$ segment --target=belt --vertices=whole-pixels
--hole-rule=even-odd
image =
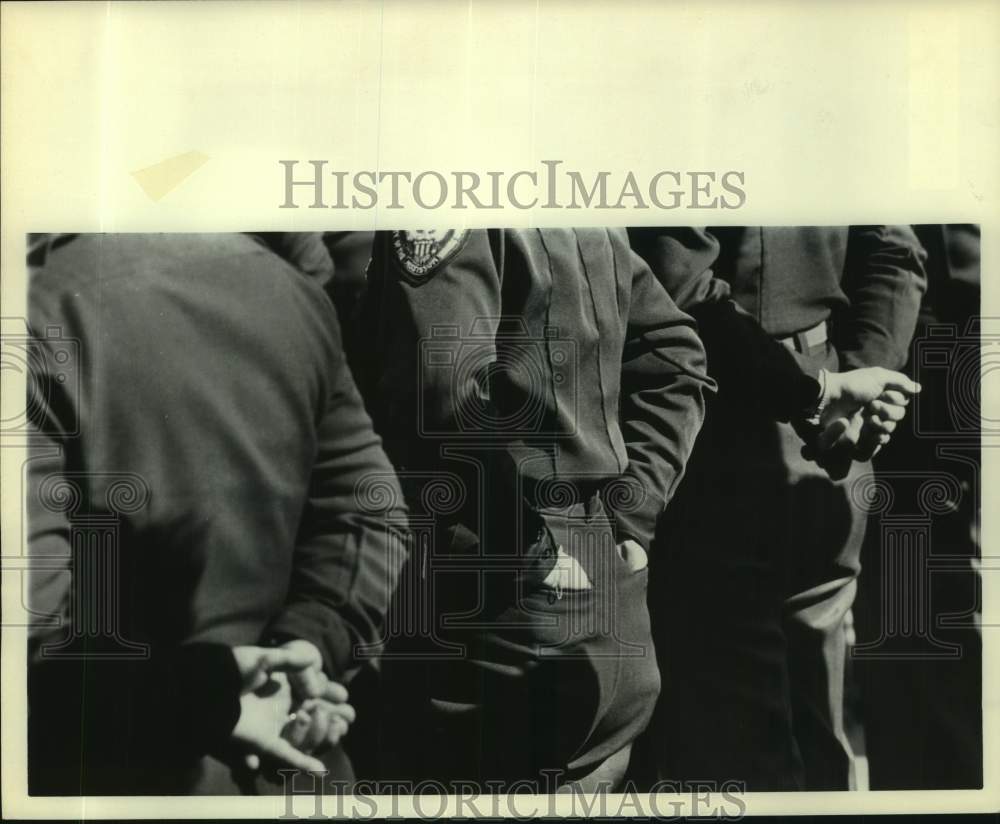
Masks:
[[[828,338],[826,321],[822,321],[814,327],[796,333],[790,336],[776,339],[778,342],[790,350],[809,355],[813,347],[826,343]]]

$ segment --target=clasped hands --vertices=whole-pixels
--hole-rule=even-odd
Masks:
[[[264,761],[280,767],[289,767],[310,772],[321,772],[326,768],[315,754],[339,742],[355,718],[355,711],[348,702],[348,692],[344,686],[329,679],[323,671],[321,654],[313,643],[302,640],[293,640],[277,647],[239,646],[232,649],[243,681],[240,699],[240,716],[231,734],[231,740],[243,754],[246,766],[252,770],[259,769]]]
[[[806,443],[802,451],[804,457],[815,461],[835,479],[846,477],[852,460],[863,461],[870,459],[888,442],[898,423],[903,420],[911,397],[920,392],[921,386],[901,373],[879,367],[867,367],[840,373],[827,372],[826,377],[827,403],[820,415],[818,424],[797,423],[797,428]]]

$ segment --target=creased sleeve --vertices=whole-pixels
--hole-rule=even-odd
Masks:
[[[620,421],[629,459],[623,480],[631,488],[628,507],[619,500],[607,500],[608,505],[615,517],[618,540],[633,539],[645,547],[650,546],[657,521],[681,479],[687,461],[704,418],[706,394],[714,391],[714,384],[706,370],[705,350],[697,334],[694,321],[679,309],[640,257],[631,251],[632,285],[622,368]]]
[[[406,510],[396,477],[372,425],[342,353],[334,366],[332,388],[318,428],[318,452],[297,539],[287,603],[268,631],[273,640],[299,638],[310,641],[320,648],[327,673],[334,679],[342,679],[377,653],[382,636],[383,620],[406,554]]]
[[[905,363],[927,281],[924,265],[926,254],[912,229],[906,225],[852,226],[849,235],[843,287],[851,305],[842,316],[834,319],[834,335],[843,370],[872,366],[900,369]]]

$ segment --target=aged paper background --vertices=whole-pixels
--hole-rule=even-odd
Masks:
[[[5,3],[2,8],[2,315],[24,318],[24,232],[29,231],[209,231],[391,227],[420,224],[529,225],[978,222],[983,225],[984,316],[1000,317],[1000,150],[1000,4],[985,2],[537,2],[390,0],[385,2]],[[333,170],[537,170],[542,159],[561,159],[569,169],[649,176],[660,170],[743,170],[747,203],[741,210],[608,211],[282,210],[281,159],[326,159]],[[281,799],[103,799],[25,800],[24,652],[17,559],[23,552],[19,490],[22,449],[0,449],[3,461],[3,801],[5,814],[39,816],[276,816],[284,810]],[[1000,550],[996,510],[984,506],[986,789],[982,792],[759,795],[749,797],[751,812],[996,810],[1000,805]],[[199,167],[177,185],[146,175],[147,193],[132,173],[181,155]],[[983,376],[983,414],[997,427],[999,387],[996,374]],[[984,502],[996,499],[998,460],[984,440]],[[17,375],[4,375],[4,414],[24,395]]]

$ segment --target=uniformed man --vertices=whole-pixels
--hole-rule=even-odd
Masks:
[[[675,780],[743,781],[748,790],[848,789],[852,782],[852,756],[843,725],[845,649],[844,620],[854,598],[868,503],[851,486],[871,466],[867,462],[904,414],[907,397],[919,388],[895,370],[904,363],[924,287],[923,250],[906,226],[856,226],[839,228],[718,228],[707,233],[691,229],[683,236],[686,247],[697,252],[677,264],[678,230],[630,229],[631,242],[682,309],[696,317],[719,389],[678,497],[660,527],[651,584],[654,634],[664,671],[665,691],[646,739],[657,777]]]
[[[29,634],[29,789],[38,795],[276,792],[283,786],[268,780],[269,768],[328,769],[335,780],[352,777],[339,743],[354,715],[343,685],[360,666],[354,647],[375,641],[403,555],[403,509],[359,504],[354,487],[370,473],[392,488],[396,483],[345,362],[333,307],[314,280],[330,274],[318,236],[170,235],[50,235],[34,239],[29,258],[30,348],[37,356],[29,402],[34,438],[28,473],[28,543],[32,566],[29,604],[37,619]]]
[[[625,230],[434,230],[385,232],[377,235],[364,312],[365,360],[356,367],[373,419],[399,472],[417,521],[434,520],[426,550],[411,561],[432,626],[390,643],[386,677],[397,686],[388,704],[397,711],[381,750],[402,753],[401,763],[381,767],[384,775],[477,782],[497,791],[517,780],[532,781],[541,793],[559,786],[611,787],[622,777],[632,741],[647,723],[659,686],[645,603],[646,554],[656,522],[681,478],[712,384],[705,372],[704,352],[691,319],[679,311],[645,265],[629,248]],[[448,501],[426,493],[442,481],[450,485]]]

